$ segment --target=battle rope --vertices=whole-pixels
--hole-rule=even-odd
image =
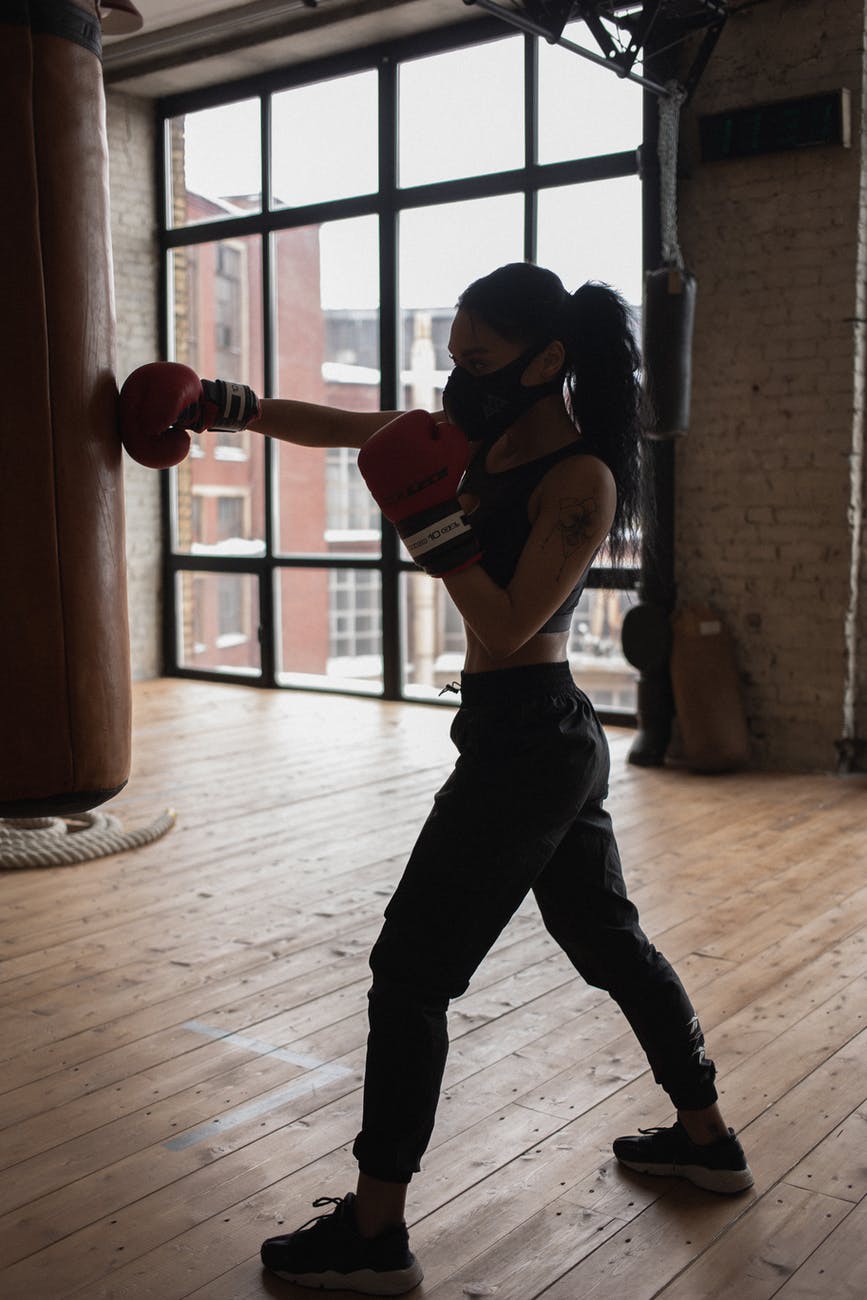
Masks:
[[[84,812],[68,818],[55,817],[0,820],[0,869],[62,866],[74,864],[144,846],[162,837],[175,825],[176,816],[173,811],[167,810],[148,825],[135,831],[124,831],[118,818],[110,814],[99,812]]]

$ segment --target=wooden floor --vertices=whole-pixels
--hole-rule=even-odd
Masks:
[[[445,709],[174,681],[137,687],[134,775],[113,808],[131,828],[173,805],[178,826],[157,845],[78,866],[1,874],[0,1292],[6,1300],[233,1300],[311,1295],[261,1275],[259,1240],[310,1218],[313,1198],[351,1190],[366,1024],[367,955],[386,899],[452,755]],[[494,1296],[498,1300],[708,1300],[836,1300],[867,1297],[867,779],[762,775],[706,777],[628,767],[629,732],[612,733],[612,808],[630,887],[647,929],[677,967],[698,1008],[720,1075],[726,1117],[741,1133],[757,1181],[754,1193],[726,1199],[671,1180],[630,1175],[615,1166],[609,1147],[616,1134],[670,1121],[670,1109],[616,1006],[577,979],[528,904],[521,910],[451,1014],[452,1049],[434,1142],[410,1193],[411,1240],[427,1274],[411,1300]]]

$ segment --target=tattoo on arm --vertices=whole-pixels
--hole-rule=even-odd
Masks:
[[[561,575],[571,555],[585,545],[596,533],[598,511],[596,501],[592,496],[584,499],[574,498],[562,498],[559,504],[558,520],[549,536],[559,535],[562,547],[563,563],[557,576]]]

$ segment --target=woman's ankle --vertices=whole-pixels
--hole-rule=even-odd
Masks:
[[[384,1181],[359,1173],[354,1207],[356,1224],[362,1237],[375,1237],[390,1228],[404,1224],[407,1185]]]
[[[694,1145],[709,1145],[729,1137],[729,1131],[718,1105],[716,1102],[712,1106],[696,1110],[677,1110],[678,1120]]]

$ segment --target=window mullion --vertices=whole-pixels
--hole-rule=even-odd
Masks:
[[[397,177],[398,142],[398,71],[394,60],[383,58],[379,70],[379,233],[381,405],[386,411],[400,406],[398,327],[399,319]],[[386,699],[401,699],[403,694],[401,644],[400,575],[397,537],[394,529],[383,517],[381,549],[382,561],[382,621],[383,693]]]
[[[273,562],[275,503],[276,495],[274,477],[275,458],[272,440],[266,437],[263,449],[264,497],[265,567],[259,578],[259,639],[261,662],[261,684],[266,687],[276,685],[276,667],[280,657],[277,641],[281,631],[275,590],[276,572]],[[266,230],[261,234],[261,248],[263,356],[263,381],[265,394],[270,396],[274,392],[277,371],[275,349],[277,341],[275,325],[276,298],[273,258],[273,235]],[[271,161],[272,157],[272,133],[271,96],[264,92],[260,99],[260,127],[262,211],[270,212],[272,201]]]
[[[538,162],[538,39],[528,34],[524,38],[524,116],[525,166],[527,177],[532,174]],[[536,261],[538,221],[537,189],[527,182],[524,191],[524,258],[528,261]]]

